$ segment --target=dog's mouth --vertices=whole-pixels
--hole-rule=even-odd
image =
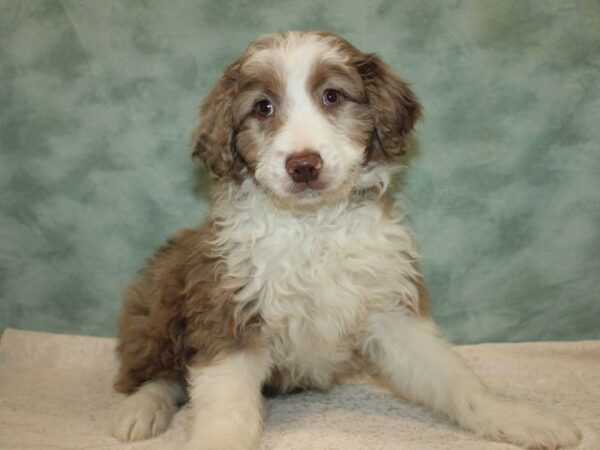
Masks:
[[[312,181],[300,182],[294,182],[291,188],[291,192],[295,194],[302,193],[307,193],[312,192],[310,193],[318,194],[319,193],[314,191],[321,191],[327,187],[327,183],[321,180],[310,180]]]

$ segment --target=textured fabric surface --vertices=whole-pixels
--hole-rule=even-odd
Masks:
[[[39,333],[7,329],[0,343],[0,449],[179,449],[184,439],[189,412],[184,408],[176,416],[167,432],[152,440],[129,444],[118,443],[109,434],[110,419],[123,396],[111,391],[111,381],[116,371],[113,339]],[[423,449],[474,450],[515,449],[512,445],[481,440],[448,424],[436,420],[424,410],[401,401],[383,389],[365,383],[337,386],[329,393],[303,393],[270,400],[261,450],[346,450]],[[490,344],[455,347],[473,369],[495,390],[513,398],[526,399],[568,415],[577,423],[584,435],[579,450],[597,450],[600,446],[600,340],[556,343]]]
[[[122,287],[163,240],[183,226],[195,226],[207,212],[206,178],[197,181],[186,151],[198,104],[223,70],[257,35],[280,29],[324,29],[339,33],[365,51],[377,51],[409,81],[425,106],[425,120],[419,127],[398,198],[415,230],[424,259],[422,265],[434,299],[434,315],[448,336],[458,342],[581,339],[600,339],[600,7],[596,0],[568,1],[501,0],[459,1],[370,0],[248,1],[194,0],[150,1],[0,0],[0,330],[7,327],[113,336]]]

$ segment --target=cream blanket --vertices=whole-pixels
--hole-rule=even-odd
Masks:
[[[118,443],[109,434],[109,421],[122,396],[112,391],[111,384],[116,368],[114,353],[115,339],[49,334],[7,329],[0,342],[0,449],[178,449],[183,441],[188,413],[185,408],[177,414],[169,430],[155,439],[129,444]],[[304,393],[270,400],[261,450],[380,449],[510,449],[514,446],[481,440],[448,424],[435,420],[423,409],[405,403],[384,390],[369,384],[340,385],[328,393]],[[574,419],[585,435],[579,449],[600,450],[600,341],[577,342],[502,344],[487,344],[455,347],[469,364],[494,390],[516,398],[524,398],[563,413]]]

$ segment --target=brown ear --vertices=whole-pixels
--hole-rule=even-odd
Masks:
[[[374,113],[375,133],[369,152],[371,155],[375,150],[379,150],[386,156],[396,156],[401,155],[405,152],[406,138],[413,129],[415,124],[421,117],[421,106],[415,95],[404,81],[397,75],[375,54],[367,54],[356,63],[356,67],[364,82],[369,103]]]
[[[200,122],[192,136],[192,157],[201,159],[210,172],[220,178],[225,177],[231,174],[235,162],[234,151],[234,124],[232,110],[232,106],[238,82],[239,62],[235,62],[228,67],[221,78],[205,98],[200,109]]]

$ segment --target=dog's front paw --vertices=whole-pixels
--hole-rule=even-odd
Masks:
[[[528,448],[553,450],[559,448],[572,447],[578,444],[581,438],[581,432],[571,420],[558,414],[548,411],[544,411],[531,404],[522,402],[513,402],[496,398],[490,398],[483,402],[472,405],[472,414],[466,414],[460,421],[462,425],[480,435],[485,436],[494,440],[507,442]]]
[[[177,409],[173,403],[159,396],[153,395],[146,392],[137,392],[126,399],[120,406],[113,420],[112,429],[112,435],[121,441],[132,441],[145,439],[153,437],[161,433],[166,429]]]

